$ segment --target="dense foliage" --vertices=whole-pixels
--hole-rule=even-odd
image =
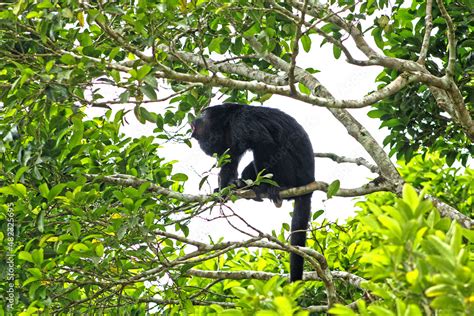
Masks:
[[[0,5],[0,215],[0,314],[130,314],[303,315],[325,313],[344,315],[472,315],[474,311],[474,235],[469,224],[474,215],[474,170],[469,167],[473,152],[472,17],[472,1],[361,1],[330,1],[325,5],[312,1],[124,1],[26,0]],[[235,243],[212,239],[207,243],[190,239],[188,224],[197,216],[214,208],[225,216],[226,195],[194,196],[185,194],[187,175],[173,172],[173,162],[165,161],[160,154],[160,144],[170,139],[190,143],[186,123],[215,97],[240,103],[263,102],[276,93],[315,105],[327,106],[348,131],[371,155],[382,178],[358,190],[339,191],[339,184],[322,185],[317,189],[363,197],[356,203],[357,215],[334,223],[321,219],[321,211],[314,212],[306,251],[306,281],[288,285],[288,251],[298,251],[287,246],[289,231],[287,223],[268,236],[257,232],[247,240]],[[384,66],[377,80],[382,90],[389,85],[399,93],[381,95],[375,102],[335,102],[316,78],[318,70],[298,68],[295,62],[299,49],[310,53],[320,45],[332,45],[335,59],[344,55],[352,64]],[[388,151],[400,159],[396,170],[387,155],[343,107],[373,106],[368,116],[380,119],[390,132],[385,141]],[[104,116],[90,119],[84,114],[87,107],[108,108],[132,103],[137,120],[154,124],[156,137],[127,138],[122,132],[125,110],[108,110]],[[362,61],[351,60],[344,44],[347,36],[355,36],[356,43],[364,34],[372,37],[385,58],[373,55]],[[457,53],[454,66],[451,59],[448,15],[455,27]],[[432,15],[433,31],[425,54],[421,53],[426,31],[426,12]],[[169,106],[163,111],[150,112],[142,105],[157,101],[169,101]],[[404,60],[410,62],[423,58],[427,73],[409,63],[390,64]],[[391,86],[401,76],[410,76],[411,85]],[[120,94],[111,98],[103,93],[111,86]],[[173,88],[171,96],[162,94],[164,86]]]

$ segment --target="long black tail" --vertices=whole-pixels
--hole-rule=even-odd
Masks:
[[[291,245],[300,246],[305,246],[306,242],[306,232],[309,223],[311,211],[311,194],[295,198],[293,215],[291,225]],[[291,253],[290,258],[290,281],[293,282],[302,279],[303,271],[304,260],[301,256]]]

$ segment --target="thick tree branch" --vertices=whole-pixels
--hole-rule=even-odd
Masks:
[[[144,184],[149,184],[148,191],[156,193],[156,194],[168,196],[168,197],[177,199],[184,202],[190,203],[194,202],[203,203],[209,202],[213,200],[212,196],[200,195],[193,195],[180,193],[169,189],[164,188],[158,185],[154,184],[147,180],[140,179],[129,175],[119,174],[105,176],[90,174],[83,175],[90,181],[108,183],[117,185],[128,186],[137,188]]]
[[[148,183],[149,185],[147,191],[174,198],[186,203],[192,203],[196,202],[202,204],[214,201],[221,202],[222,198],[218,194],[206,195],[193,195],[181,193],[167,189],[151,183],[147,180],[140,179],[132,176],[120,174],[106,176],[102,176],[90,174],[84,176],[90,181],[94,181],[138,188],[143,184]],[[387,183],[382,181],[381,183],[370,182],[360,187],[349,189],[340,188],[333,196],[352,197],[361,196],[375,192],[384,191],[390,191],[390,187]],[[287,189],[280,191],[281,198],[289,198],[304,195],[316,191],[322,191],[327,192],[330,184],[320,181],[316,181],[304,186]],[[236,196],[246,199],[256,199],[255,193],[250,187],[245,189],[239,189],[234,192]],[[265,194],[261,197],[267,197]]]
[[[288,81],[276,75],[271,74],[252,68],[245,64],[218,61],[191,53],[181,51],[173,50],[173,55],[169,54],[168,59],[171,61],[175,61],[178,59],[173,56],[174,55],[181,59],[201,67],[209,70],[214,73],[235,74],[261,82],[277,86],[287,86]],[[171,52],[169,46],[161,44],[157,46],[157,48],[167,53]]]
[[[474,229],[474,219],[470,218],[469,216],[465,215],[454,208],[435,197],[430,195],[426,195],[425,198],[431,201],[436,208],[437,208],[439,212],[442,217],[447,217],[458,222],[462,226],[468,229]]]
[[[289,276],[289,274],[281,274],[259,271],[245,270],[247,271],[216,271],[193,269],[191,269],[185,272],[191,276],[195,276],[204,278],[217,279],[229,279],[238,280],[249,279],[268,280],[277,275],[285,278]],[[343,271],[331,271],[331,275],[332,275],[334,279],[340,279],[357,288],[361,289],[361,283],[367,281],[365,279],[353,274]],[[314,272],[303,272],[303,281],[321,281],[321,278]]]

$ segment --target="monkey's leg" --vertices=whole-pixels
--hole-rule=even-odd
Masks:
[[[253,161],[252,161],[244,168],[241,178],[244,180],[250,180],[255,181],[257,174],[255,166]]]

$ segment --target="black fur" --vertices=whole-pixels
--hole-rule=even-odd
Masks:
[[[285,188],[296,187],[308,184],[314,181],[314,156],[312,146],[308,136],[302,127],[290,116],[276,109],[228,103],[207,108],[200,117],[191,123],[193,131],[192,136],[197,139],[203,151],[209,155],[217,154],[222,155],[227,149],[232,161],[223,166],[219,175],[219,189],[238,182],[238,176],[237,167],[242,156],[248,149],[253,152],[254,160],[242,171],[242,179],[250,179],[255,180],[257,173],[264,169],[268,173],[274,174],[272,179],[279,184],[278,188],[267,185],[262,185],[256,188],[256,192],[266,192],[274,201],[279,199],[278,191]],[[311,194],[294,198],[294,209],[291,227],[291,245],[305,246],[307,229],[311,211]],[[301,280],[303,271],[303,258],[292,253],[290,259],[291,266],[290,277],[291,281]]]

